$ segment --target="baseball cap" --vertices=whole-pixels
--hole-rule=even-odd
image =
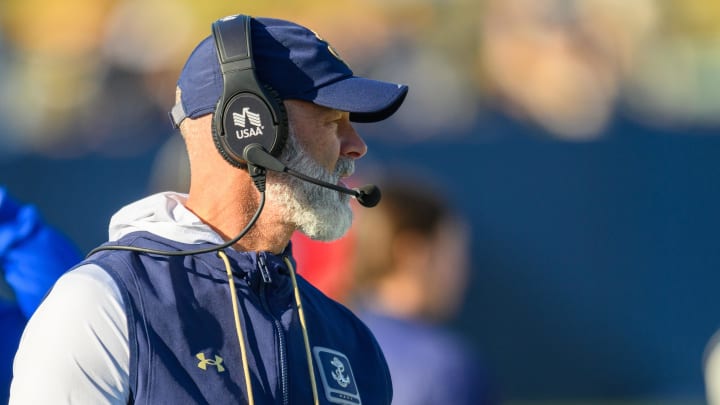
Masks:
[[[400,107],[408,91],[408,86],[356,76],[330,45],[311,30],[290,21],[268,18],[252,18],[250,25],[253,58],[256,76],[260,82],[269,86],[278,93],[281,99],[298,99],[350,113],[350,119],[355,122],[375,122],[388,118]],[[177,83],[181,91],[181,100],[173,109],[172,115],[177,125],[184,117],[196,118],[213,112],[223,92],[223,79],[213,37],[209,35],[196,47],[186,62]]]

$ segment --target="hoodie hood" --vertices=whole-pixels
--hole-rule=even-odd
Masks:
[[[172,192],[162,192],[142,199],[125,206],[112,216],[109,227],[109,241],[118,240],[131,233],[142,231],[151,233],[164,238],[187,244],[195,244],[204,243],[221,244],[225,241],[214,231],[183,205],[187,199],[187,194]]]

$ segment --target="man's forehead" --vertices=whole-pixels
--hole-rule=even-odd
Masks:
[[[304,114],[314,114],[322,116],[349,114],[349,113],[336,109],[320,105],[310,102],[302,100],[293,99],[285,100],[286,107],[294,112]]]

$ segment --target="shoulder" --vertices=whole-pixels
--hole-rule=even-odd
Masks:
[[[303,276],[297,275],[298,287],[303,295],[303,302],[307,300],[307,305],[316,310],[322,313],[324,318],[328,321],[346,323],[352,324],[360,333],[372,335],[372,334],[363,321],[351,310],[343,304],[329,297],[302,277]]]
[[[81,398],[89,403],[123,403],[127,398],[129,356],[126,318],[121,296],[112,278],[99,266],[92,264],[84,264],[70,271],[60,278],[30,320],[24,332],[14,363],[14,377],[11,390],[11,401],[41,403],[52,398]],[[37,381],[43,381],[44,390],[37,390]]]
[[[69,339],[83,337],[88,329],[97,332],[97,328],[109,327],[126,329],[123,301],[117,285],[109,274],[96,264],[85,264],[69,271],[59,278],[28,323],[24,338],[31,342],[35,336],[55,336],[59,334]],[[45,340],[41,338],[37,343]]]
[[[115,281],[105,269],[96,263],[85,263],[73,269],[60,277],[51,290],[46,300],[62,302],[64,306],[73,307],[73,310],[80,310],[83,314],[93,309],[83,309],[80,307],[90,303],[105,305],[107,304],[114,305],[119,304],[122,308],[122,297]],[[57,305],[43,305],[47,307],[57,308]]]

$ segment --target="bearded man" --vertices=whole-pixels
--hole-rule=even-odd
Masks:
[[[109,242],[90,253],[86,259],[59,280],[28,324],[15,360],[10,403],[175,404],[390,404],[392,396],[390,376],[382,351],[366,326],[346,308],[333,301],[297,275],[289,238],[297,229],[317,240],[332,240],[344,235],[353,220],[348,196],[280,172],[266,171],[232,145],[245,140],[261,142],[271,126],[268,119],[286,114],[287,134],[274,137],[268,152],[298,173],[343,188],[341,179],[354,173],[354,161],[366,154],[366,146],[350,121],[372,122],[384,119],[396,112],[407,92],[406,86],[357,77],[326,42],[305,27],[283,20],[230,16],[213,24],[213,35],[202,41],[189,57],[178,80],[177,103],[171,114],[186,143],[191,166],[191,183],[188,195],[170,192],[153,195],[120,209],[110,220]],[[256,105],[234,110],[235,94],[254,93],[228,89],[233,73],[250,67],[267,94],[276,94],[280,103],[263,116]],[[251,63],[227,57],[236,48],[251,55]],[[235,20],[246,25],[245,38]],[[266,100],[265,93],[250,98]],[[275,125],[282,130],[281,118]]]

